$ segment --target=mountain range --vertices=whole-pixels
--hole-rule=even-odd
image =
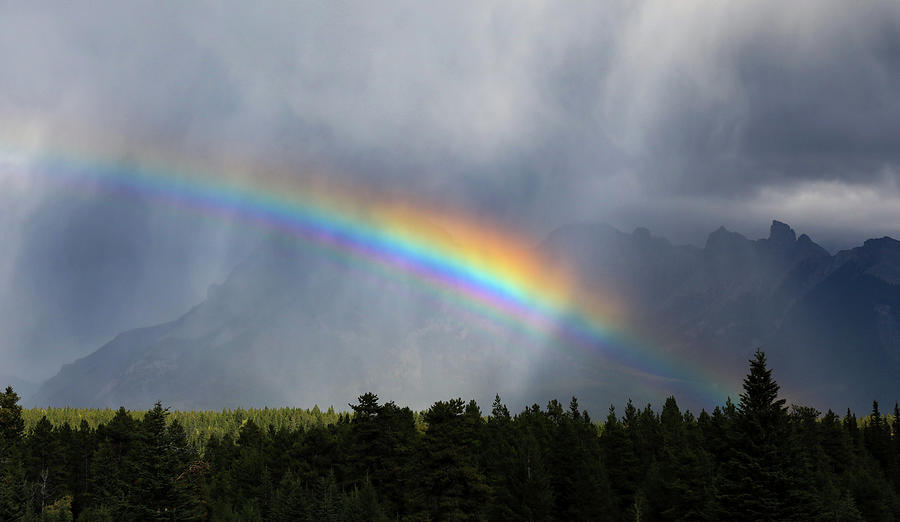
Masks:
[[[661,402],[667,386],[566,351],[530,345],[534,343],[403,278],[389,278],[353,268],[352,260],[335,258],[311,247],[275,236],[266,241],[221,284],[210,287],[206,300],[172,322],[124,332],[91,354],[65,366],[28,400],[30,404],[143,408],[158,400],[174,408],[346,404],[365,391],[418,407],[454,395],[489,400],[496,391],[514,404],[575,395],[597,413],[627,397]],[[773,221],[768,238],[752,240],[722,227],[710,234],[704,246],[675,245],[641,227],[628,234],[607,225],[570,225],[555,230],[536,247],[545,258],[571,266],[583,286],[611,297],[626,309],[627,327],[672,359],[713,362],[719,377],[737,389],[749,355],[759,346],[765,350],[790,401],[823,408],[852,406],[865,411],[874,399],[894,402],[900,394],[900,242],[887,237],[867,240],[861,246],[832,254],[782,222]],[[709,407],[702,399],[691,399],[688,406]]]

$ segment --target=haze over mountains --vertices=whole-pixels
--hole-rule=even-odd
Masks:
[[[157,399],[178,407],[297,404],[343,405],[365,390],[416,408],[455,394],[489,402],[498,391],[512,408],[576,394],[596,415],[612,402],[660,400],[673,390],[684,406],[722,401],[687,396],[690,378],[720,381],[719,392],[736,392],[752,349],[763,345],[791,401],[869,409],[872,398],[897,399],[895,242],[864,239],[900,235],[900,2],[873,0],[863,8],[841,1],[759,2],[615,0],[583,3],[517,2],[347,6],[340,2],[218,5],[99,2],[96,6],[20,3],[0,7],[0,122],[0,378],[25,393],[32,383],[45,382],[30,403],[145,407]],[[610,345],[575,349],[512,332],[403,278],[387,280],[306,247],[264,238],[268,231],[255,220],[209,209],[209,193],[182,198],[195,179],[232,193],[237,209],[275,186],[300,194],[324,181],[346,193],[450,212],[485,230],[514,230],[531,239],[553,263],[576,265],[580,283],[616,305]],[[647,349],[631,370],[610,364],[607,354],[632,342]],[[668,356],[692,370],[659,380],[646,371],[666,368]],[[135,176],[150,183],[139,190],[121,190]],[[776,226],[770,238],[767,227],[774,216],[799,227]],[[614,223],[624,233],[602,225],[557,227],[569,223]]]
[[[675,388],[605,366],[601,355],[588,356],[551,346],[539,346],[402,279],[386,279],[281,237],[267,240],[220,285],[211,286],[206,300],[172,322],[124,332],[95,352],[68,365],[40,387],[28,404],[144,408],[158,400],[176,408],[333,404],[339,407],[365,391],[418,407],[449,396],[474,394],[482,402],[498,392],[512,404],[575,395],[596,414],[628,397],[659,402]],[[823,408],[849,405],[864,410],[873,399],[896,400],[900,368],[900,242],[885,237],[833,255],[782,222],[774,221],[766,239],[752,240],[722,227],[711,233],[703,247],[675,245],[641,227],[629,235],[606,225],[572,225],[555,230],[537,247],[551,259],[574,266],[583,284],[612,296],[627,309],[628,329],[675,358],[705,363],[736,389],[750,353],[759,345],[766,350],[789,399]],[[711,406],[696,398],[685,401],[696,407]]]

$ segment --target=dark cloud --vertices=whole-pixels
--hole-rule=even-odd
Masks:
[[[681,2],[654,0],[572,5],[549,2],[455,3],[444,7],[404,1],[390,6],[340,2],[251,6],[244,2],[171,4],[145,3],[0,7],[0,120],[16,123],[3,134],[35,152],[58,146],[66,131],[116,137],[122,159],[139,153],[146,143],[184,157],[216,158],[222,151],[303,171],[325,169],[354,181],[419,194],[540,234],[572,221],[607,221],[626,230],[644,225],[677,241],[701,242],[719,224],[761,236],[774,216],[835,247],[900,230],[894,211],[900,198],[900,97],[900,7],[892,0],[875,0],[853,5],[840,1]],[[0,181],[0,239],[11,254],[0,266],[6,285],[54,309],[89,302],[97,317],[110,315],[109,335],[133,319],[116,305],[125,297],[90,291],[105,279],[147,281],[147,306],[134,308],[133,315],[174,316],[248,246],[228,231],[152,205],[121,208],[106,203],[58,204],[59,195],[35,181]],[[166,278],[183,291],[171,299],[151,290]],[[4,342],[0,355],[27,349],[20,339]],[[66,270],[50,258],[75,262]],[[194,242],[203,233],[214,240]]]
[[[624,36],[629,43],[617,76],[625,78],[615,90],[616,100],[629,110],[621,119],[641,148],[637,164],[648,189],[671,193],[735,196],[765,186],[807,179],[828,179],[867,183],[879,175],[885,165],[897,165],[900,135],[900,102],[894,94],[900,87],[900,53],[896,43],[900,29],[900,12],[893,2],[868,2],[865,10],[828,2],[782,5],[765,2],[710,8],[691,17],[676,16],[663,20],[656,11],[648,9],[639,30]],[[640,60],[655,51],[665,58]]]

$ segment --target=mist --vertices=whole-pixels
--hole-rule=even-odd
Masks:
[[[485,222],[524,230],[537,244],[553,230],[570,223],[608,223],[626,232],[642,225],[676,243],[703,245],[708,233],[722,224],[753,238],[765,237],[772,218],[789,222],[833,252],[872,237],[900,234],[898,177],[900,157],[900,5],[888,0],[853,5],[836,1],[722,3],[646,1],[578,5],[543,2],[460,3],[445,7],[402,1],[389,6],[342,2],[252,6],[242,3],[96,3],[91,10],[80,6],[6,5],[0,9],[0,122],[0,237],[4,254],[0,260],[0,372],[39,381],[127,329],[173,320],[198,303],[262,242],[266,231],[136,199],[123,200],[99,189],[75,193],[45,180],[28,166],[33,157],[100,143],[110,160],[128,162],[152,149],[162,158],[186,158],[212,169],[240,157],[243,175],[253,178],[253,165],[273,165],[298,175],[326,172],[341,181],[440,201]]]

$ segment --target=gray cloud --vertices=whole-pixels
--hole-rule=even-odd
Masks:
[[[664,94],[650,90],[649,97],[659,105],[646,120],[637,120],[641,143],[663,153],[650,161],[671,157],[673,163],[660,165],[656,176],[665,190],[733,194],[778,182],[828,178],[847,181],[866,181],[878,176],[884,165],[898,163],[897,138],[900,125],[900,103],[893,94],[900,86],[899,60],[900,12],[895,4],[867,3],[865,10],[828,2],[810,3],[799,2],[786,7],[767,4],[739,4],[714,10],[706,26],[693,27],[668,43],[684,61],[666,59],[664,67],[647,70],[632,55],[625,62],[643,74],[653,74]],[[657,34],[650,22],[646,32]],[[637,36],[638,48],[646,43]]]
[[[606,221],[626,229],[645,225],[678,241],[698,242],[719,224],[760,236],[773,216],[836,246],[900,230],[895,216],[900,151],[900,7],[894,1],[696,2],[649,0],[635,3],[477,2],[440,6],[401,1],[390,6],[342,2],[263,4],[204,2],[161,4],[153,2],[4,6],[0,18],[0,120],[14,123],[2,134],[35,154],[81,132],[111,137],[124,160],[149,145],[186,157],[215,158],[224,151],[303,172],[322,168],[360,183],[400,189],[540,234],[571,221]],[[6,292],[37,301],[34,310],[47,310],[0,349],[0,356],[26,362],[29,336],[107,279],[146,281],[146,302],[123,314],[119,305],[126,297],[96,292],[90,308],[97,325],[85,338],[108,336],[142,316],[165,318],[202,297],[202,290],[249,248],[246,230],[238,233],[148,204],[119,208],[98,194],[84,202],[59,204],[68,196],[38,182],[0,176],[0,239],[9,255],[0,265]],[[39,372],[89,348],[83,344],[54,359],[50,349]],[[178,292],[156,292],[161,280],[170,280]]]

